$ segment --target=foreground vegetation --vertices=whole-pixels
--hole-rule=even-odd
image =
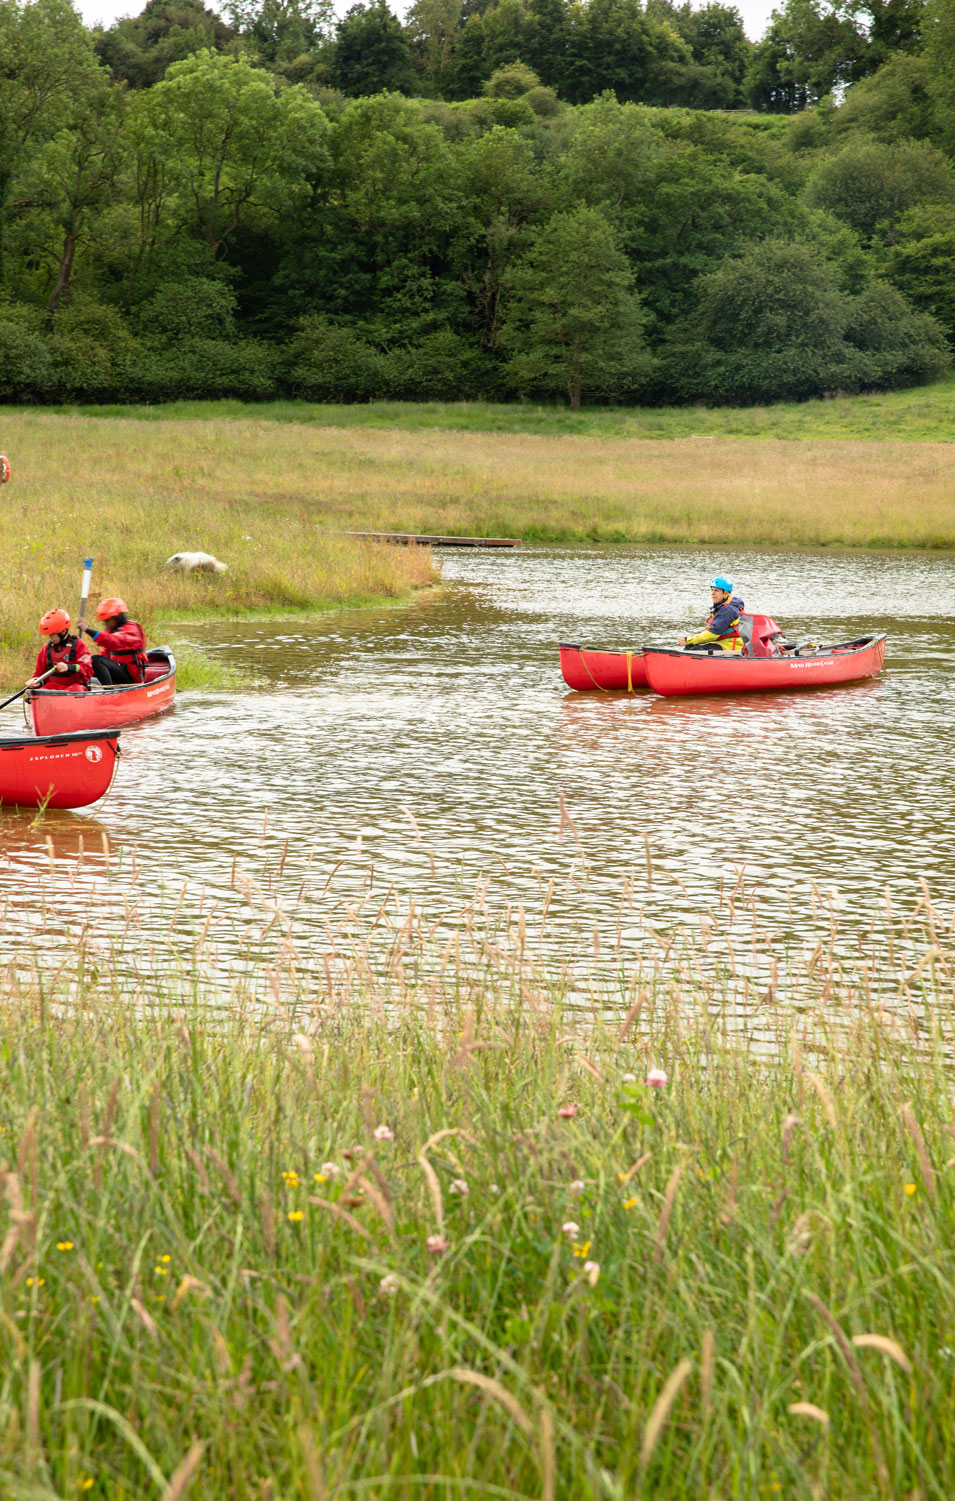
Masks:
[[[210,914],[190,951],[182,916],[167,948],[83,939],[54,958],[39,948],[2,972],[0,1039],[5,1061],[0,1269],[0,1482],[10,1498],[167,1496],[278,1497],[630,1497],[635,1496],[948,1497],[954,1490],[955,1215],[951,932],[924,897],[845,947],[835,910],[803,908],[799,945],[753,929],[752,948],[773,956],[769,987],[751,985],[718,957],[734,923],[733,898],[707,917],[699,940],[661,939],[570,994],[567,973],[535,956],[531,913],[482,932],[476,900],[451,944],[384,896],[376,919],[378,959],[356,929],[353,899],[314,964],[300,938],[307,913],[277,909],[265,870],[256,882],[236,876],[251,936],[225,996],[220,913],[209,952]]]
[[[0,565],[0,607],[4,628],[0,645],[0,682],[14,689],[31,672],[40,641],[36,623],[45,610],[61,604],[76,617],[83,556],[96,555],[92,597],[119,592],[145,627],[151,645],[176,632],[177,623],[206,614],[226,617],[252,613],[313,612],[403,598],[436,580],[429,550],[374,545],[320,532],[325,517],[315,503],[307,473],[298,487],[259,487],[244,463],[241,444],[221,453],[222,430],[210,429],[208,445],[180,444],[171,431],[162,450],[137,442],[132,424],[111,424],[89,443],[90,424],[18,417],[4,423],[5,444],[14,454],[15,478],[4,488],[5,544]],[[230,686],[229,671],[210,657],[184,651],[181,686]],[[165,559],[181,550],[207,550],[229,566],[225,574],[183,576],[164,570]],[[276,449],[274,442],[261,455],[263,473],[275,467]]]
[[[44,485],[73,495],[72,472],[83,473],[82,493],[108,497],[110,523],[143,581],[147,603],[159,610],[215,600],[228,607],[296,607],[332,595],[338,560],[378,571],[378,590],[396,590],[430,578],[430,560],[402,552],[358,552],[351,543],[318,533],[354,530],[522,537],[526,540],[929,548],[955,547],[955,515],[951,504],[955,451],[950,444],[794,443],[735,440],[671,442],[502,433],[323,428],[242,418],[223,422],[69,418],[35,412],[12,415],[5,425],[10,448],[30,477],[27,497]],[[18,567],[73,557],[64,524],[76,527],[76,556],[85,537],[105,539],[91,551],[107,552],[104,511],[94,517],[75,500],[58,506],[56,533],[24,515]],[[230,563],[230,573],[210,582],[180,583],[156,570],[168,554],[187,545],[206,547]],[[350,580],[336,597],[375,592],[371,578]],[[103,573],[115,577],[113,558],[105,556]]]

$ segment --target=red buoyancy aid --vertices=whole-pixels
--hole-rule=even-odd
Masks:
[[[716,638],[718,642],[729,641],[741,641],[741,634],[739,628],[739,617],[741,612],[738,612],[734,621],[728,629],[720,633]],[[711,631],[713,621],[718,611],[726,601],[722,601],[713,611],[707,619],[705,629]]]
[[[97,647],[103,655],[127,667],[133,682],[145,682],[145,672],[147,661],[145,650],[145,637],[142,627],[136,621],[128,620],[114,632],[100,631],[95,638]]]
[[[66,662],[69,669],[66,673],[56,673],[45,682],[43,688],[76,690],[83,688],[92,676],[92,660],[88,647],[77,637],[71,634],[62,646],[55,646],[51,639],[38,653],[34,676],[41,676],[62,662]]]

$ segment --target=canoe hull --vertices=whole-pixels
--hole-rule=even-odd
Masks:
[[[593,649],[571,644],[560,644],[560,662],[562,675],[568,686],[576,691],[610,691],[631,692],[649,687],[642,652],[613,652]]]
[[[86,807],[106,795],[112,782],[119,755],[117,731],[100,731],[89,733],[36,737],[0,738],[0,806],[68,808]]]
[[[748,658],[739,653],[718,652],[710,656],[664,648],[645,648],[644,657],[649,687],[663,696],[678,696],[776,691],[781,692],[853,682],[876,676],[883,668],[886,638],[884,633],[861,641],[838,645],[819,655]]]
[[[29,694],[29,708],[35,733],[39,736],[112,728],[136,722],[169,710],[174,701],[176,690],[176,662],[171,650],[165,647],[152,649],[147,655],[153,670],[165,660],[167,670],[160,676],[141,684],[104,688],[98,692],[86,692],[38,689]]]

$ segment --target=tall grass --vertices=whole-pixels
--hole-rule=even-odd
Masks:
[[[241,442],[227,446],[213,433],[201,452],[176,442],[173,430],[165,447],[137,443],[136,434],[147,429],[121,423],[104,430],[77,421],[20,415],[4,426],[4,442],[15,463],[14,479],[4,489],[5,529],[0,568],[0,610],[4,624],[0,655],[0,680],[13,686],[29,675],[40,641],[35,627],[42,612],[63,604],[75,618],[83,556],[95,554],[94,595],[121,594],[154,643],[179,619],[260,612],[313,611],[399,598],[435,581],[435,572],[427,549],[398,549],[327,534],[305,487],[293,493],[282,486],[282,449],[267,444],[258,455],[265,489],[249,483]],[[164,570],[165,558],[183,549],[208,551],[229,565],[226,574],[183,577]],[[187,663],[182,685],[191,682]],[[204,664],[206,679],[215,664]]]
[[[144,565],[189,545],[217,552],[238,569],[255,568],[260,578],[268,555],[279,565],[263,582],[280,603],[293,603],[316,586],[298,579],[302,553],[307,558],[318,531],[371,530],[518,536],[526,539],[811,546],[944,548],[955,546],[955,448],[948,444],[746,442],[742,439],[671,442],[522,434],[322,428],[257,420],[140,422],[110,418],[98,422],[31,412],[14,416],[7,447],[24,454],[17,496],[29,512],[48,495],[50,524],[93,538],[106,534],[102,552],[118,542]],[[95,513],[63,499],[72,466],[80,467]],[[47,541],[46,529],[24,537],[21,557],[30,564]],[[239,584],[232,572],[217,586],[225,596]]]
[[[718,968],[707,934],[675,960],[668,942],[625,983],[569,992],[567,973],[535,956],[527,941],[541,914],[516,913],[492,935],[466,924],[457,944],[422,919],[395,923],[386,960],[370,964],[350,907],[318,953],[296,936],[296,910],[276,907],[269,870],[239,884],[260,937],[227,984],[211,947],[211,912],[189,950],[177,908],[166,963],[136,969],[129,932],[111,950],[86,939],[53,966],[41,950],[22,953],[1,977],[3,1209],[0,1213],[0,1483],[9,1497],[182,1495],[253,1497],[828,1497],[950,1497],[954,1488],[955,1245],[952,930],[929,900],[860,936],[850,964],[822,922],[815,947],[756,992]]]

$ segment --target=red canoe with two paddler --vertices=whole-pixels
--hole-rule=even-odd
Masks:
[[[163,646],[147,650],[143,682],[110,686],[96,684],[90,688],[67,691],[40,688],[32,689],[27,700],[34,730],[39,735],[118,727],[136,722],[163,712],[173,706],[176,690],[176,660],[170,648]]]
[[[665,697],[793,690],[856,682],[877,676],[883,670],[886,636],[884,631],[828,646],[807,641],[786,641],[778,624],[768,615],[741,612],[738,621],[741,650],[726,651],[716,643],[699,646],[650,645],[629,651],[598,650],[572,644],[560,645],[561,672],[568,686],[577,691],[634,692],[648,689]]]

